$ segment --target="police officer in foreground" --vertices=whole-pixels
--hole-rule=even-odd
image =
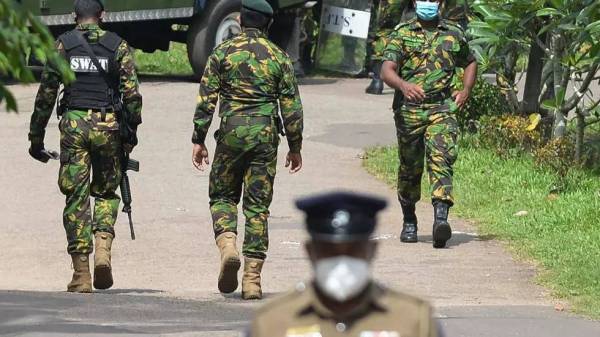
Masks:
[[[415,212],[415,205],[421,196],[421,181],[425,158],[431,186],[431,199],[434,207],[433,244],[434,248],[444,248],[453,234],[448,219],[449,208],[454,205],[453,188],[453,166],[457,158],[457,139],[459,130],[455,113],[465,105],[475,84],[477,71],[477,64],[470,50],[463,30],[459,25],[441,18],[440,13],[444,0],[414,1],[417,18],[399,25],[390,36],[384,52],[384,62],[382,70],[382,79],[390,86],[396,90],[393,107],[399,147],[398,197],[404,214],[404,221],[401,236],[401,242],[418,242],[417,219]],[[459,67],[465,69],[462,90],[454,90],[452,81]]]
[[[251,325],[250,336],[255,337],[312,336],[324,337],[347,336],[429,337],[438,336],[437,325],[432,317],[432,309],[425,301],[409,295],[392,291],[376,283],[371,277],[371,266],[378,243],[369,239],[375,230],[377,213],[386,207],[386,201],[368,196],[349,193],[330,193],[297,201],[296,206],[306,213],[306,225],[311,238],[305,245],[314,270],[314,281],[308,285],[300,284],[294,292],[272,302],[259,310]]]
[[[99,25],[104,15],[104,4],[98,0],[76,0],[74,6],[77,25],[75,29],[60,36],[57,42],[58,51],[66,58],[75,74],[75,81],[65,86],[58,112],[61,118],[59,126],[61,132],[59,186],[66,199],[63,220],[68,242],[67,252],[71,255],[74,272],[73,277],[67,288],[68,292],[92,293],[92,280],[89,265],[89,256],[95,248],[93,286],[97,289],[109,289],[113,283],[111,264],[111,249],[120,199],[116,192],[121,179],[120,159],[123,150],[130,152],[137,143],[135,132],[141,121],[142,98],[138,90],[138,81],[132,52],[127,43],[115,34],[100,29]],[[31,145],[29,152],[32,157],[45,163],[55,155],[44,148],[45,129],[51,116],[61,82],[60,76],[49,63],[44,69],[31,120],[29,138]],[[121,141],[120,126],[127,122],[131,131],[127,140]],[[90,207],[90,195],[95,199],[94,207]]]
[[[289,147],[286,164],[292,174],[298,172],[302,167],[301,149],[302,145],[303,117],[302,105],[292,63],[289,57],[283,51],[267,38],[267,31],[272,22],[273,8],[264,0],[243,0],[240,19],[243,30],[241,34],[219,45],[210,56],[201,82],[197,108],[194,116],[193,151],[193,163],[201,172],[209,162],[205,141],[213,116],[217,109],[216,104],[220,101],[219,113],[221,118],[220,128],[215,135],[217,143],[214,160],[210,174],[209,198],[216,242],[221,254],[218,288],[223,293],[233,293],[238,287],[238,270],[241,265],[237,244],[237,206],[243,193],[243,211],[245,218],[245,234],[243,247],[244,269],[242,284],[242,298],[249,300],[262,298],[261,274],[268,246],[268,227],[269,207],[272,201],[274,180],[276,171],[279,134],[285,130]]]

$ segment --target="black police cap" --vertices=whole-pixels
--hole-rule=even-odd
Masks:
[[[307,229],[313,239],[321,241],[342,242],[363,240],[367,240],[373,234],[376,224],[376,217],[379,211],[383,210],[388,205],[385,200],[375,197],[367,195],[348,192],[333,192],[329,193],[300,199],[296,201],[297,208],[305,212]]]
[[[74,6],[75,14],[79,17],[92,17],[97,15],[105,9],[103,0],[74,0]]]

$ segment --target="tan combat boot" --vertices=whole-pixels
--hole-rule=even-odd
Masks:
[[[92,284],[90,271],[89,264],[89,256],[85,254],[71,254],[73,267],[74,271],[72,281],[68,285],[67,292],[86,293],[92,293]]]
[[[262,299],[261,278],[261,271],[265,260],[245,257],[244,272],[242,284],[242,298],[246,300],[253,300]]]
[[[95,245],[94,268],[94,288],[99,289],[108,289],[113,285],[113,281],[111,263],[111,249],[114,236],[111,233],[99,232],[95,234]]]
[[[218,284],[219,291],[223,293],[232,293],[238,288],[238,270],[240,269],[241,263],[236,246],[237,235],[232,232],[227,232],[222,234],[221,234],[216,238],[216,242],[221,254],[221,263]]]

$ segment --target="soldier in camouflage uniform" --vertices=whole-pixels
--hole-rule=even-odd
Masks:
[[[417,219],[415,213],[415,205],[421,196],[421,180],[425,157],[430,180],[432,201],[435,209],[433,232],[434,247],[443,248],[451,237],[451,229],[447,220],[449,208],[454,204],[452,189],[453,165],[457,157],[457,143],[458,130],[455,112],[465,104],[475,83],[477,68],[475,60],[469,49],[463,30],[458,25],[439,18],[439,8],[443,0],[430,2],[416,1],[417,18],[399,25],[391,35],[384,53],[385,62],[383,66],[382,75],[384,81],[396,90],[394,110],[399,146],[398,196],[404,213],[404,223],[401,238],[402,242],[417,242]],[[463,91],[451,92],[450,85],[458,67],[465,68]]]
[[[122,112],[117,109],[113,95],[109,95],[109,90],[115,89],[129,112],[128,122],[135,131],[141,122],[142,98],[138,90],[138,81],[132,52],[127,43],[115,34],[100,29],[99,24],[104,12],[103,4],[97,0],[76,0],[74,5],[78,23],[75,29],[61,36],[57,42],[58,51],[65,56],[76,76],[75,82],[65,85],[64,98],[60,101],[63,108],[59,127],[61,132],[59,186],[66,199],[63,220],[68,242],[67,252],[72,256],[74,271],[73,279],[68,286],[68,292],[92,292],[92,285],[88,257],[93,252],[95,236],[94,287],[98,289],[108,289],[113,283],[110,260],[110,250],[115,233],[113,228],[117,217],[120,198],[116,193],[121,177],[120,159],[122,147],[130,152],[136,144],[121,144],[119,128]],[[47,163],[48,157],[44,148],[45,130],[53,109],[61,82],[61,77],[50,64],[44,69],[31,120],[29,138],[31,142],[30,154],[36,159]],[[94,65],[84,47],[82,38],[86,39],[102,67],[111,79],[110,85]],[[96,199],[92,210],[90,204],[90,196]]]
[[[373,22],[369,34],[370,45],[369,50],[370,59],[369,63],[371,71],[372,81],[366,89],[367,94],[381,95],[383,91],[384,86],[380,76],[381,68],[383,61],[383,53],[390,35],[394,29],[401,21],[404,13],[409,4],[409,0],[381,0],[375,2]]]
[[[209,197],[216,241],[221,253],[221,264],[218,287],[222,293],[231,293],[238,288],[237,272],[241,264],[236,245],[238,204],[243,193],[243,212],[246,219],[243,252],[245,262],[241,296],[245,299],[261,299],[260,275],[268,247],[268,235],[267,220],[272,199],[280,131],[285,130],[289,147],[286,166],[291,168],[292,173],[298,172],[302,166],[301,148],[302,144],[303,112],[293,66],[288,56],[267,38],[266,32],[272,20],[273,10],[265,0],[243,0],[241,12],[242,33],[218,46],[210,56],[202,79],[194,121],[194,131],[192,140],[194,144],[193,163],[201,171],[209,162],[205,141],[213,115],[217,111],[216,103],[220,100],[219,114],[221,118],[220,128],[215,135],[217,146],[210,176]],[[278,116],[281,109],[282,122]]]

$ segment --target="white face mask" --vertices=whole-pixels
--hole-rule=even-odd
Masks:
[[[370,269],[370,265],[366,260],[345,256],[339,256],[330,258],[318,260],[315,265],[315,278],[318,288],[327,296],[339,302],[344,302],[360,294],[368,285],[371,278]]]

